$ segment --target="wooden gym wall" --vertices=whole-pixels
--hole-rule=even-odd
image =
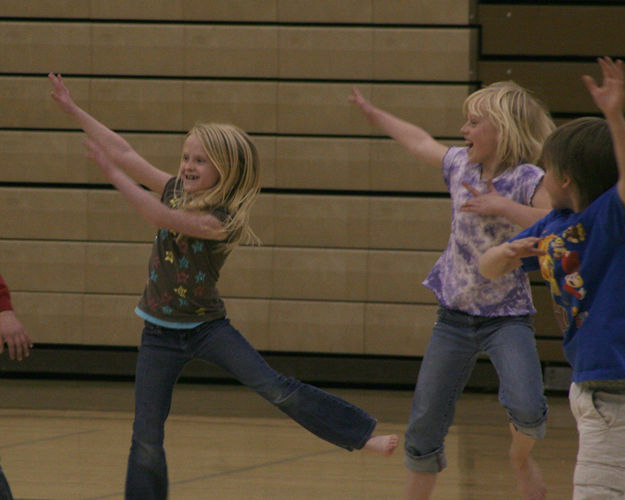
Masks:
[[[260,149],[263,167],[263,192],[253,214],[253,224],[264,246],[237,248],[223,270],[220,288],[234,323],[258,349],[268,352],[315,353],[383,358],[422,356],[437,309],[432,294],[420,284],[447,242],[450,206],[439,171],[422,165],[368,124],[347,99],[353,84],[383,108],[422,125],[446,144],[461,143],[461,102],[484,81],[514,77],[523,60],[512,54],[513,74],[498,41],[527,26],[502,28],[497,4],[479,5],[473,0],[145,0],[56,0],[4,0],[0,7],[0,269],[13,291],[14,304],[35,340],[48,348],[121,349],[138,344],[141,322],[132,313],[144,283],[153,229],[141,221],[84,157],[77,127],[58,111],[48,95],[47,71],[62,72],[75,99],[96,117],[119,132],[154,164],[175,174],[184,133],[197,121],[234,122],[250,133]],[[545,286],[534,285],[539,310],[537,330],[542,361],[563,361]],[[557,90],[545,100],[561,103]],[[537,80],[523,81],[519,82],[533,88]]]

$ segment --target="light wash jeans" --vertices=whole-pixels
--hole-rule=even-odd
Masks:
[[[499,399],[516,429],[535,439],[542,439],[545,434],[547,407],[543,387],[541,367],[535,344],[533,323],[530,316],[518,316],[490,318],[470,315],[440,307],[430,342],[426,350],[420,369],[413,399],[409,424],[405,434],[405,464],[408,469],[420,472],[439,472],[447,466],[444,450],[444,439],[453,420],[456,404],[468,380],[479,353],[484,352],[488,355],[497,372],[499,379]]]
[[[14,500],[7,480],[0,466],[0,500]]]
[[[173,388],[185,364],[193,359],[201,359],[218,365],[317,436],[347,450],[361,449],[370,437],[377,423],[375,419],[359,408],[339,398],[312,386],[282,375],[273,370],[226,318],[201,324],[195,328],[183,330],[162,328],[146,321],[137,363],[135,387],[135,418],[126,481],[126,499],[141,500],[158,500],[167,498],[168,484],[166,459],[163,446],[165,421],[169,413]]]
[[[579,444],[574,477],[574,500],[625,500],[625,393],[614,393],[584,389],[574,382],[570,387],[569,396],[570,407],[577,423],[579,438]]]

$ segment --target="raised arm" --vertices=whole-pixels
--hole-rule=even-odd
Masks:
[[[144,219],[155,226],[192,237],[216,240],[223,240],[228,236],[220,221],[214,215],[178,209],[172,209],[163,204],[154,196],[139,186],[114,164],[102,148],[96,142],[85,138],[85,144],[88,149],[87,156],[95,161],[107,178]]]
[[[60,109],[72,117],[92,140],[105,150],[107,155],[133,178],[153,191],[161,194],[167,182],[171,175],[155,167],[138,154],[125,139],[101,123],[77,105],[73,100],[60,75],[51,72],[48,76],[53,86],[51,97],[59,104]]]
[[[621,199],[625,204],[625,119],[623,115],[623,106],[625,98],[623,64],[621,60],[614,61],[608,57],[598,59],[602,70],[603,78],[602,86],[598,86],[592,77],[584,74],[583,79],[596,105],[603,112],[611,132],[619,171],[618,192]]]
[[[375,126],[381,129],[389,136],[396,140],[413,155],[431,165],[440,167],[444,156],[448,147],[435,140],[431,135],[421,128],[397,117],[375,106],[362,95],[355,86],[353,87],[352,93],[349,97],[349,101],[357,105],[370,123]]]
[[[537,249],[536,245],[541,239],[536,237],[529,237],[509,242],[505,242],[489,249],[480,257],[479,264],[479,272],[485,277],[489,279],[495,279],[521,266],[522,264],[521,258],[544,255],[545,251]]]

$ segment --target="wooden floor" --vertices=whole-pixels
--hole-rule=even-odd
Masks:
[[[360,452],[349,453],[321,441],[299,427],[247,389],[235,386],[179,384],[176,390],[172,414],[166,426],[171,500],[202,499],[237,500],[241,499],[304,500],[401,499],[404,472],[402,448],[390,460]],[[5,380],[0,380],[0,457],[16,499],[74,500],[121,499],[132,420],[132,384],[123,382]],[[462,397],[453,426],[446,442],[449,466],[441,475],[434,499],[518,499],[507,463],[508,432],[505,416],[494,394],[466,394]],[[550,414],[547,438],[536,446],[535,454],[548,484],[550,500],[571,498],[571,480],[576,450],[576,433],[566,398],[559,396],[549,398]],[[410,407],[411,393],[407,391],[331,390],[379,417],[378,433],[394,432],[402,436]]]

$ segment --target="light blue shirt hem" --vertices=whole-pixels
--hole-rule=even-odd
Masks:
[[[135,312],[138,316],[158,326],[174,329],[189,329],[194,328],[202,324],[203,322],[184,323],[169,321],[164,321],[146,313],[137,307],[136,306]]]

